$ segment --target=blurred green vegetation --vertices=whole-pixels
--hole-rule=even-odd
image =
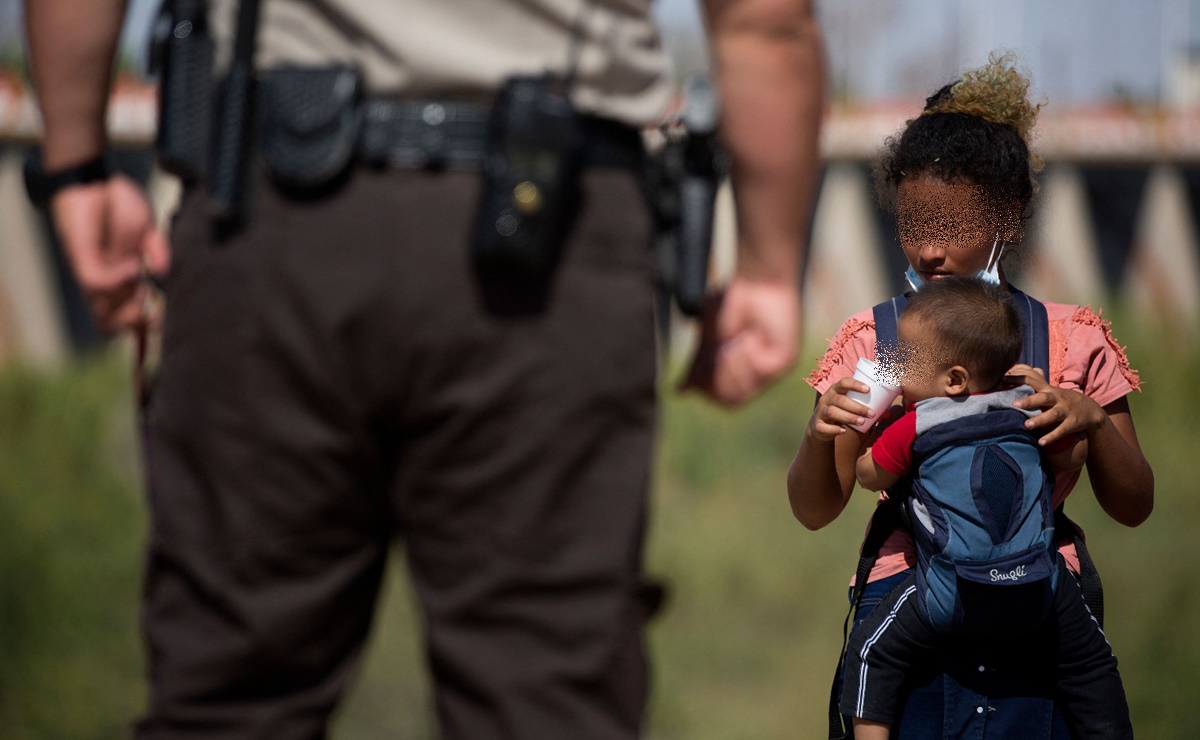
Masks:
[[[765,740],[823,737],[829,682],[840,646],[845,587],[874,498],[856,493],[846,514],[818,533],[796,524],[786,502],[785,473],[815,398],[802,379],[819,351],[814,345],[804,356],[799,372],[738,413],[717,409],[695,398],[666,393],[648,559],[650,572],[669,583],[670,599],[649,633],[655,678],[648,736],[660,740]],[[143,704],[142,658],[136,632],[136,602],[144,517],[139,491],[126,359],[116,354],[47,374],[19,368],[0,369],[0,725],[4,738],[26,740],[123,737]],[[1146,389],[1130,398],[1139,435],[1156,474],[1157,506],[1152,519],[1136,530],[1125,529],[1103,515],[1083,481],[1068,512],[1085,527],[1106,587],[1108,635],[1121,662],[1138,737],[1200,738],[1200,715],[1188,709],[1200,678],[1200,575],[1196,569],[1200,498],[1194,494],[1200,425],[1191,418],[1200,403],[1200,347],[1118,322],[1116,334],[1127,340]],[[403,555],[397,555],[362,674],[334,727],[335,740],[433,736],[429,688],[424,672],[416,613],[404,576]]]
[[[87,363],[50,376],[15,367],[0,372],[0,729],[2,736],[16,740],[115,738],[123,736],[127,724],[143,704],[142,661],[136,630],[139,554],[144,528],[140,496],[134,473],[132,418],[122,364],[111,361]]]

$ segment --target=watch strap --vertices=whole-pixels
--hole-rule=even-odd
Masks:
[[[106,151],[86,161],[50,172],[43,168],[41,147],[31,149],[24,163],[24,177],[27,194],[35,206],[45,208],[55,194],[68,187],[107,180],[114,174],[115,169],[110,152]]]

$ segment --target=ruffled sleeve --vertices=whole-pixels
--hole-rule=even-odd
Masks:
[[[1063,326],[1065,349],[1063,360],[1061,386],[1081,391],[1102,406],[1104,406],[1142,387],[1137,371],[1130,366],[1125,350],[1112,335],[1110,322],[1087,306],[1077,308]]]
[[[828,340],[828,349],[817,362],[817,366],[806,379],[807,383],[819,393],[823,393],[838,380],[852,375],[858,358],[874,359],[875,351],[875,327],[871,309],[866,309],[850,317],[840,328],[833,338]]]

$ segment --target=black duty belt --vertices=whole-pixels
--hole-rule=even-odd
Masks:
[[[334,184],[354,161],[370,167],[469,171],[482,169],[489,150],[490,106],[471,101],[407,100],[362,94],[362,76],[350,68],[277,68],[260,75],[261,154],[267,170],[278,186],[310,191]],[[579,121],[581,165],[595,167],[622,167],[638,172],[644,162],[640,132],[626,125],[585,115]]]
[[[368,98],[362,105],[362,120],[357,153],[364,162],[374,166],[425,169],[476,170],[480,168],[486,151],[489,108],[480,104],[456,101],[406,101],[384,98]],[[583,118],[583,164],[595,167],[621,167],[635,169],[642,164],[643,148],[640,135],[635,129],[613,121],[589,116]]]

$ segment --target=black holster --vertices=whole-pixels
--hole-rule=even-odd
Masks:
[[[717,131],[719,107],[715,89],[705,75],[692,75],[685,83],[685,104],[679,122],[681,126],[663,128],[665,143],[651,160],[648,173],[649,197],[655,215],[657,231],[656,241],[661,289],[665,295],[673,295],[681,312],[688,316],[698,316],[702,310],[707,293],[716,193],[728,170],[728,155],[720,143]]]
[[[707,292],[716,195],[725,171],[724,156],[714,137],[686,135],[670,139],[649,161],[647,174],[648,194],[656,225],[656,249],[660,288],[673,297],[682,314],[693,317],[700,315]]]

